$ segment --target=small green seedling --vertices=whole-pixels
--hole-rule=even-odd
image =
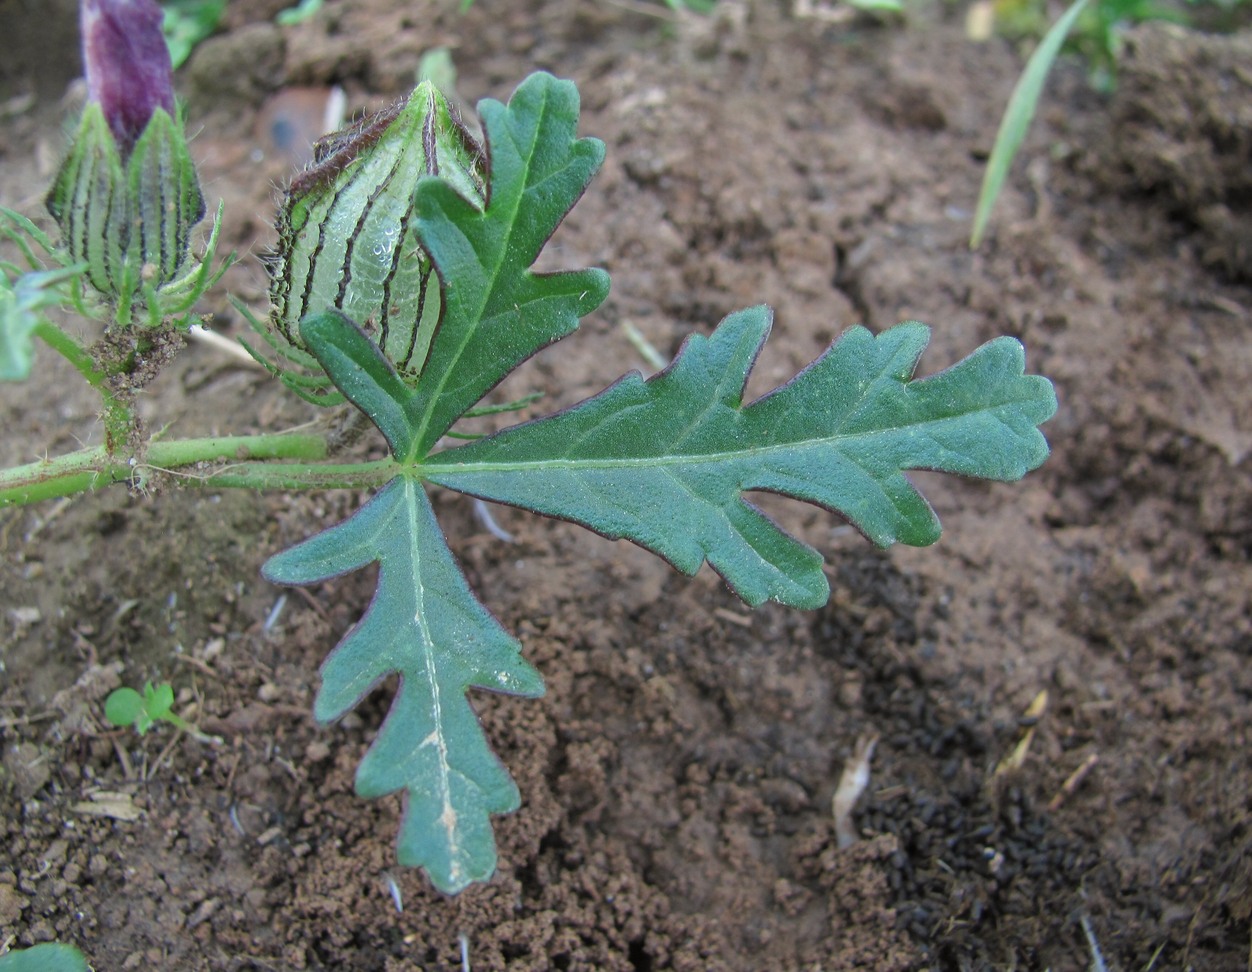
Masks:
[[[219,742],[218,738],[207,735],[172,711],[174,700],[173,687],[167,682],[154,687],[151,682],[146,682],[142,694],[129,687],[118,688],[109,695],[105,703],[105,717],[110,724],[120,728],[133,727],[139,735],[143,735],[159,721],[165,722],[203,742]]]
[[[990,218],[991,211],[1033,119],[1047,77],[1064,41],[1089,0],[1077,0],[1050,29],[1030,58],[1012,93],[1001,122],[985,172],[976,210],[970,244],[970,249],[976,249],[980,244]]]
[[[1184,12],[1147,0],[1075,0],[1043,35],[1014,88],[1002,118],[984,174],[971,233],[970,248],[976,250],[984,236],[994,204],[1031,124],[1047,78],[1066,41],[1088,60],[1092,85],[1105,93],[1113,88],[1122,47],[1121,35],[1128,25],[1156,20],[1185,24],[1189,21]],[[1232,6],[1219,1],[1214,7]]]

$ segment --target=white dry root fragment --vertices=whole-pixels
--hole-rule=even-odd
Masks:
[[[395,906],[397,913],[403,913],[403,902],[401,890],[392,873],[388,870],[383,872],[384,885],[391,897]]]
[[[230,359],[236,365],[251,369],[258,369],[262,367],[238,342],[213,331],[201,324],[194,324],[189,327],[187,334],[189,338],[206,346]]]
[[[1092,960],[1089,968],[1091,972],[1108,972],[1108,968],[1103,957],[1088,917],[1084,914],[1080,919],[1080,923],[1092,954]]]
[[[488,506],[483,500],[475,498],[473,502],[474,515],[481,525],[494,537],[503,543],[511,544],[515,541],[513,535],[498,524],[494,518]]]
[[[861,736],[855,744],[852,755],[844,767],[832,801],[832,812],[835,826],[837,845],[840,849],[849,847],[860,839],[852,820],[852,812],[857,801],[867,787],[870,779],[870,761],[879,737],[876,733]]]

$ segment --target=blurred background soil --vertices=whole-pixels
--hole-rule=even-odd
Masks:
[[[393,862],[398,800],[357,800],[352,772],[388,707],[388,685],[339,725],[319,728],[309,715],[321,659],[370,601],[370,571],[286,593],[259,579],[265,557],[352,512],[362,496],[113,491],[0,514],[0,934],[17,947],[54,939],[80,944],[99,970],[441,970],[484,970],[1087,969],[1093,935],[1110,970],[1247,970],[1251,906],[1252,541],[1249,40],[1140,27],[1131,36],[1117,93],[1093,94],[1078,64],[1061,61],[981,251],[966,246],[984,161],[1022,58],[1009,42],[969,43],[958,6],[920,6],[903,22],[804,19],[782,2],[721,2],[713,16],[675,15],[658,3],[480,1],[462,15],[452,1],[330,0],[314,18],[283,29],[270,19],[287,2],[231,4],[223,31],[199,47],[179,76],[211,205],[226,200],[226,246],[241,254],[225,288],[262,313],[274,201],[336,84],[352,114],[404,95],[426,50],[450,48],[461,99],[504,98],[534,68],[576,79],[583,95],[582,131],[608,143],[606,166],[547,252],[545,266],[605,266],[614,292],[579,332],[520,369],[505,390],[544,392],[543,411],[578,401],[642,362],[624,332],[629,322],[665,355],[742,305],[773,304],[776,326],[749,387],[757,395],[786,380],[854,322],[878,330],[909,317],[934,325],[923,371],[939,370],[1002,332],[1026,343],[1029,368],[1056,381],[1061,411],[1045,428],[1055,454],[1022,484],[990,485],[917,474],[946,527],[935,548],[875,550],[829,513],[768,501],[769,511],[827,557],[833,597],[820,612],[744,608],[709,570],[689,580],[638,549],[509,509],[495,512],[515,542],[496,540],[453,493],[434,497],[444,528],[478,595],[520,638],[549,685],[542,701],[475,696],[489,739],[522,788],[523,809],[496,822],[501,868],[494,879],[451,900]],[[77,72],[73,3],[6,4],[0,73],[0,199],[35,216],[61,150]],[[263,374],[195,344],[150,389],[143,407],[151,427],[185,435],[282,429],[318,418]],[[21,463],[99,438],[93,401],[45,348],[35,382],[0,388],[1,460]],[[225,739],[215,748],[163,729],[142,737],[101,727],[102,700],[114,685],[172,681],[184,715]],[[879,737],[851,848],[838,848],[830,804],[843,767],[868,735]],[[240,315],[221,296],[207,308],[218,331],[241,334]]]

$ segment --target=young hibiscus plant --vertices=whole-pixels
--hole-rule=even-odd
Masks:
[[[319,143],[312,168],[293,176],[278,218],[279,245],[269,260],[271,311],[247,346],[292,392],[319,406],[356,409],[386,441],[386,459],[345,462],[326,435],[280,434],[187,440],[145,438],[116,379],[128,366],[143,372],[213,275],[186,243],[200,207],[177,116],[157,97],[142,128],[132,117],[119,130],[103,94],[90,104],[48,202],[60,232],[54,243],[25,218],[7,212],[7,231],[32,266],[4,265],[0,359],[27,371],[36,337],[74,362],[121,417],[102,445],[0,473],[0,504],[28,503],[147,475],[196,463],[195,486],[295,489],[372,488],[373,496],[348,519],[268,559],[262,573],[278,585],[307,585],[376,563],[380,566],[374,600],[323,665],[314,714],[323,723],[341,718],[383,680],[399,674],[391,710],[355,774],[360,796],[404,795],[397,856],[450,894],[491,876],[497,864],[491,816],[518,808],[518,788],[491,750],[468,699],[471,688],[538,697],[544,682],[512,637],[473,594],[436,521],[428,492],[439,487],[579,523],[607,537],[631,540],[691,575],[707,561],[746,603],[818,608],[830,593],[819,552],[781,529],[744,498],[748,491],[767,491],[821,506],[848,519],[874,544],[931,544],[940,536],[938,518],[905,474],[918,468],[1011,482],[1042,464],[1049,450],[1038,427],[1053,415],[1057,401],[1047,379],[1025,373],[1023,347],[1010,337],[994,339],[942,373],[913,379],[929,330],[911,321],[876,334],[854,326],[795,378],[755,401],[745,401],[745,384],[772,325],[768,307],[751,307],[688,339],[669,366],[649,379],[634,373],[569,409],[459,445],[455,427],[521,362],[574,331],[608,296],[609,276],[597,268],[538,274],[532,269],[545,244],[587,187],[604,158],[604,144],[578,134],[579,96],[573,83],[536,73],[505,104],[488,99],[478,105],[485,141],[477,145],[439,90],[423,82],[407,100]],[[87,311],[105,307],[105,340],[81,347],[46,316],[57,303]],[[144,7],[97,1],[86,9]],[[87,14],[89,71],[94,46]],[[172,164],[148,164],[149,152]]]

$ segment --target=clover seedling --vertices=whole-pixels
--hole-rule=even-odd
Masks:
[[[146,682],[142,694],[130,687],[121,687],[110,693],[105,702],[105,717],[110,724],[120,728],[133,727],[139,735],[143,735],[159,721],[163,721],[203,742],[221,742],[217,738],[207,735],[172,711],[174,700],[173,687],[167,682],[154,687],[151,682]]]
[[[142,736],[158,721],[164,720],[180,729],[186,728],[186,723],[171,711],[174,700],[173,687],[166,682],[155,688],[151,682],[146,682],[142,695],[132,688],[122,687],[115,690],[106,698],[105,709],[106,719],[113,725],[119,727],[133,727]]]
[[[189,483],[208,487],[373,489],[373,496],[348,519],[267,560],[262,573],[275,584],[306,585],[376,563],[380,567],[374,601],[325,662],[313,710],[321,722],[337,720],[392,674],[400,677],[391,710],[356,772],[356,791],[363,797],[404,794],[397,856],[450,894],[491,876],[497,861],[490,816],[519,806],[519,790],[489,747],[466,694],[475,688],[537,698],[544,684],[520,646],[473,594],[436,521],[428,492],[440,487],[579,523],[607,537],[629,539],[692,575],[707,561],[744,601],[817,608],[830,594],[820,553],[772,523],[743,496],[761,489],[841,513],[874,543],[932,544],[940,534],[937,516],[904,474],[911,469],[939,470],[995,480],[1016,480],[1043,462],[1049,449],[1038,428],[1057,407],[1050,382],[1024,373],[1024,349],[1012,338],[995,339],[943,373],[912,379],[929,331],[913,321],[879,333],[855,326],[791,381],[753,402],[744,401],[745,383],[772,325],[770,310],[760,306],[733,313],[708,334],[690,336],[670,366],[648,380],[634,373],[578,405],[459,446],[445,443],[505,376],[532,355],[571,333],[608,296],[609,276],[597,268],[538,274],[530,268],[602,163],[604,144],[578,135],[579,97],[573,83],[536,73],[505,104],[488,99],[478,105],[487,144],[478,146],[432,83],[422,83],[408,100],[318,144],[314,166],[293,178],[278,221],[280,240],[272,259],[271,318],[254,322],[266,345],[253,350],[292,391],[319,405],[352,404],[378,430],[388,449],[383,460],[322,462],[333,444],[318,434],[148,441],[128,422],[125,396],[104,397],[117,422],[106,445],[0,474],[0,504],[64,495],[159,468],[197,464]],[[59,177],[62,217],[80,231],[62,266],[88,263],[83,282],[65,292],[70,304],[90,287],[135,311],[151,343],[160,333],[163,292],[127,269],[128,254],[149,246],[166,261],[170,302],[180,301],[195,270],[179,261],[182,227],[131,239],[131,250],[89,242],[108,217],[90,209],[99,180],[76,171]],[[113,358],[98,366],[37,315],[40,301],[26,300],[17,340],[42,339],[93,374],[129,365]],[[168,698],[125,696],[131,720],[170,719]],[[168,186],[167,203],[187,197]]]

